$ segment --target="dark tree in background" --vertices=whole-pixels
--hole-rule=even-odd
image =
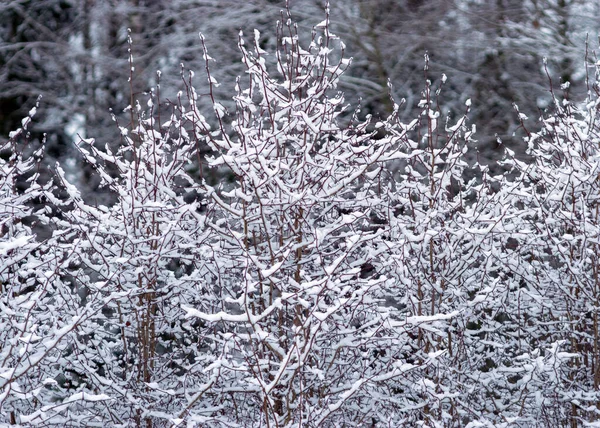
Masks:
[[[55,131],[63,131],[57,126],[60,122],[64,126],[68,109],[67,97],[74,91],[67,86],[72,77],[67,59],[72,56],[68,42],[70,35],[74,33],[74,5],[64,1],[50,1],[42,3],[33,1],[15,1],[1,4],[0,9],[0,26],[2,46],[0,53],[0,64],[1,68],[0,91],[1,120],[0,127],[4,136],[20,122],[23,111],[27,111],[40,93],[44,94],[49,105],[54,104],[58,107],[57,111],[63,111],[60,117],[52,118],[56,123],[53,127]],[[39,124],[39,129],[53,126]]]
[[[490,1],[456,0],[355,0],[349,8],[346,2],[333,4],[336,29],[348,44],[350,54],[360,58],[351,69],[344,88],[347,93],[360,93],[363,98],[363,107],[373,113],[389,110],[387,79],[394,85],[394,96],[407,99],[405,114],[419,101],[423,78],[423,57],[426,51],[430,59],[428,78],[434,80],[445,74],[450,78],[443,111],[459,114],[462,103],[469,98],[473,98],[473,110],[470,116],[480,132],[478,145],[484,159],[491,160],[502,155],[497,149],[495,134],[522,155],[524,149],[518,147],[520,138],[512,138],[519,125],[517,116],[508,114],[513,103],[537,120],[540,111],[551,105],[547,76],[543,67],[543,58],[547,58],[549,70],[554,83],[570,81],[576,94],[585,94],[584,73],[574,73],[574,68],[583,62],[586,33],[595,34],[598,3],[578,0],[500,0]]]
[[[40,94],[43,98],[35,126],[30,129],[34,138],[40,139],[47,133],[47,160],[50,165],[59,159],[69,177],[91,189],[96,188],[100,180],[83,163],[72,142],[93,134],[101,144],[117,148],[122,142],[112,117],[127,126],[132,117],[124,108],[133,105],[156,85],[160,69],[161,98],[177,104],[177,91],[182,88],[181,67],[201,72],[205,66],[198,33],[205,33],[213,48],[212,55],[219,64],[218,78],[230,83],[214,90],[218,94],[232,94],[235,77],[244,71],[236,50],[239,29],[245,29],[249,33],[255,28],[262,28],[278,19],[285,2],[252,1],[241,4],[231,1],[220,1],[200,3],[186,0],[56,0],[42,1],[17,0],[0,3],[0,134],[5,135],[20,126],[20,120],[34,104]],[[197,81],[200,96],[207,96],[208,90]],[[274,45],[275,40],[264,39],[264,43]],[[225,105],[233,106],[230,99]]]
[[[38,95],[42,95],[43,103],[35,128],[31,129],[34,139],[41,139],[42,134],[47,134],[47,160],[50,165],[57,159],[62,161],[71,174],[78,176],[78,181],[88,182],[87,172],[75,163],[76,155],[72,142],[79,134],[83,137],[88,133],[99,133],[107,140],[116,136],[109,112],[110,107],[121,111],[130,101],[123,97],[126,81],[120,81],[113,76],[122,76],[127,70],[126,34],[114,27],[116,22],[126,26],[123,16],[118,18],[108,2],[98,2],[100,7],[95,7],[93,1],[50,0],[46,2],[32,1],[18,1],[4,2],[0,7],[0,24],[1,38],[0,61],[2,77],[0,81],[0,128],[4,135],[19,125],[20,119]]]
[[[76,154],[71,143],[78,136],[94,135],[100,141],[118,145],[120,140],[111,121],[110,109],[124,123],[131,119],[122,110],[157,83],[156,71],[160,69],[164,100],[176,101],[177,89],[182,87],[180,76],[181,66],[200,72],[205,68],[198,37],[201,31],[211,44],[211,55],[219,66],[217,79],[227,83],[215,89],[215,94],[227,108],[234,106],[225,95],[231,92],[235,76],[244,71],[235,50],[239,30],[266,30],[269,23],[281,18],[282,0],[224,1],[197,2],[189,0],[50,0],[46,1],[14,0],[0,4],[0,131],[6,135],[34,103],[38,95],[43,95],[41,118],[32,131],[49,135],[48,154],[57,159],[73,159],[66,172],[78,176],[77,181],[89,182],[90,177],[73,164]],[[555,85],[569,81],[573,95],[585,93],[584,73],[574,71],[583,60],[585,36],[597,30],[598,3],[579,0],[497,0],[484,2],[469,0],[349,0],[332,3],[332,30],[346,41],[348,54],[356,59],[341,83],[347,99],[354,103],[361,97],[362,114],[384,115],[391,113],[388,80],[397,99],[407,99],[400,117],[408,117],[411,110],[419,101],[424,79],[424,54],[429,56],[428,79],[437,80],[444,74],[450,77],[442,112],[458,115],[465,100],[473,98],[471,118],[479,126],[478,148],[484,161],[500,157],[495,135],[521,155],[524,151],[519,142],[517,114],[509,114],[513,103],[534,120],[552,103],[542,59],[548,57],[548,71]],[[300,26],[325,7],[321,0],[290,0]],[[263,48],[276,46],[274,37],[262,36]],[[129,67],[128,35],[132,40],[133,71]],[[208,88],[199,82],[200,96],[207,95]]]

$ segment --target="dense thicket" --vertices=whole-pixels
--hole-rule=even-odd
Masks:
[[[118,141],[80,138],[74,148],[116,201],[99,204],[78,185],[76,176],[57,163],[50,181],[37,173],[42,153],[20,154],[35,108],[2,147],[0,162],[1,195],[0,280],[0,413],[3,424],[54,426],[286,426],[571,427],[598,424],[600,375],[598,317],[600,292],[598,280],[599,202],[598,64],[585,64],[590,89],[583,104],[553,97],[553,107],[535,132],[525,126],[525,116],[512,109],[504,111],[522,125],[531,162],[522,162],[508,149],[500,165],[505,174],[493,175],[488,166],[469,163],[477,129],[470,121],[471,100],[465,100],[456,120],[443,116],[445,76],[431,82],[430,58],[420,65],[426,79],[416,104],[397,100],[390,84],[389,116],[365,116],[348,106],[340,85],[351,66],[344,43],[334,34],[328,11],[310,34],[303,34],[285,11],[272,34],[239,35],[238,46],[245,72],[235,81],[228,105],[218,101],[215,63],[202,36],[198,42],[204,63],[202,80],[185,71],[180,95],[164,103],[159,86],[127,107],[128,127],[115,117]],[[43,225],[48,237],[33,235]]]

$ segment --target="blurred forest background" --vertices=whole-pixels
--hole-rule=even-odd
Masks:
[[[205,66],[198,34],[203,32],[211,56],[216,60],[212,72],[221,84],[216,95],[224,106],[233,106],[235,78],[245,72],[237,47],[240,29],[247,35],[258,28],[265,50],[276,46],[273,27],[286,3],[281,0],[62,0],[7,0],[0,2],[0,136],[16,129],[39,95],[43,96],[30,141],[38,141],[47,134],[46,159],[50,165],[59,160],[71,178],[90,190],[96,187],[92,174],[83,167],[72,141],[93,136],[99,144],[119,145],[119,130],[112,120],[111,111],[123,127],[131,121],[124,110],[132,101],[146,102],[160,72],[161,100],[175,99],[182,88],[181,65],[197,73],[194,83],[201,93],[207,87],[203,73]],[[400,114],[408,117],[419,101],[426,77],[435,83],[446,75],[448,79],[444,92],[441,112],[455,118],[464,113],[464,101],[472,99],[471,121],[477,125],[478,160],[487,162],[503,155],[497,139],[523,156],[525,149],[513,103],[534,122],[551,103],[549,77],[556,92],[566,89],[576,98],[587,90],[585,73],[586,37],[590,34],[590,52],[597,44],[596,36],[600,31],[600,2],[585,0],[345,0],[331,2],[332,30],[346,43],[346,56],[356,58],[339,87],[353,106],[361,105],[360,115],[385,116],[391,112],[388,78],[395,100],[407,99]],[[323,0],[290,0],[290,9],[306,35],[324,13]],[[129,71],[128,30],[131,34],[134,71]],[[429,72],[424,76],[424,54],[429,53]],[[547,57],[547,73],[542,59]]]

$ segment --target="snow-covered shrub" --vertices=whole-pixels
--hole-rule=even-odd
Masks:
[[[33,160],[23,160],[12,146],[31,118],[7,142],[8,157],[0,158],[0,287],[0,412],[5,422],[51,426],[413,426],[442,427],[575,426],[597,419],[600,355],[598,337],[598,157],[597,92],[580,111],[569,103],[556,103],[555,113],[543,121],[544,129],[529,136],[531,163],[508,157],[509,174],[491,177],[486,167],[464,162],[476,129],[466,124],[470,101],[456,121],[441,117],[441,89],[427,81],[412,123],[399,121],[400,106],[390,99],[394,112],[389,118],[361,118],[359,109],[352,116],[337,86],[350,61],[344,57],[344,44],[330,32],[329,16],[317,26],[305,46],[288,12],[277,26],[275,53],[264,52],[258,31],[250,43],[240,34],[239,47],[247,73],[237,81],[232,113],[216,100],[211,58],[202,38],[207,84],[199,91],[191,73],[184,80],[185,91],[166,113],[157,91],[149,96],[146,107],[130,105],[131,125],[119,127],[122,140],[117,152],[85,138],[76,147],[116,199],[112,206],[95,205],[93,195],[83,195],[59,165],[54,184],[38,185]],[[36,242],[28,225],[32,218],[52,224],[50,239]],[[53,206],[37,213],[27,207],[35,199]],[[28,176],[28,185],[17,190],[15,178]],[[201,115],[210,105],[215,117]]]
[[[431,426],[462,426],[468,423],[487,423],[486,414],[477,407],[485,408],[487,391],[478,378],[491,362],[490,352],[484,352],[485,344],[477,331],[483,323],[497,315],[498,305],[510,285],[499,278],[506,262],[502,244],[507,234],[502,222],[501,194],[494,190],[498,180],[488,175],[487,168],[480,165],[468,166],[464,158],[473,140],[475,126],[467,126],[467,114],[471,103],[467,101],[464,115],[453,123],[441,116],[438,99],[443,87],[434,89],[428,81],[419,104],[421,111],[417,119],[408,125],[402,125],[391,118],[384,124],[386,133],[400,140],[398,151],[390,156],[387,166],[391,177],[384,182],[389,233],[387,259],[379,263],[379,269],[390,276],[386,289],[388,305],[395,327],[405,330],[402,346],[390,351],[410,364],[422,364],[436,354],[436,361],[420,373],[420,378],[405,377],[388,383],[394,393],[389,399],[407,424],[425,423]],[[473,179],[465,180],[467,170]]]
[[[600,242],[600,135],[598,122],[599,94],[596,82],[585,103],[580,107],[567,100],[555,100],[553,113],[542,119],[542,130],[530,133],[527,140],[531,162],[522,162],[510,157],[507,161],[519,175],[513,184],[514,191],[505,203],[519,220],[521,230],[515,240],[515,250],[524,264],[520,270],[521,287],[517,295],[519,301],[513,303],[513,308],[519,312],[512,315],[519,326],[517,342],[523,353],[531,353],[534,347],[542,349],[537,359],[563,355],[563,364],[548,373],[542,383],[531,385],[531,380],[517,371],[516,383],[521,384],[521,412],[543,422],[547,426],[575,426],[597,420],[600,416],[597,406],[600,381],[600,363],[598,319],[600,292],[598,278]],[[555,350],[544,355],[543,348]]]
[[[375,139],[368,119],[341,126],[337,118],[344,109],[343,96],[334,89],[349,60],[331,60],[337,39],[329,31],[328,19],[317,26],[310,46],[303,50],[292,22],[278,27],[279,48],[275,56],[278,78],[269,71],[256,35],[252,53],[239,41],[250,82],[239,79],[233,123],[212,97],[199,99],[190,79],[186,82],[189,105],[179,103],[165,123],[153,109],[146,117],[139,106],[132,107],[132,129],[121,128],[124,143],[118,153],[97,149],[93,140],[80,141],[79,150],[118,198],[112,207],[90,205],[59,167],[57,175],[66,196],[63,201],[48,194],[52,202],[63,207],[51,244],[67,265],[60,273],[79,296],[68,310],[85,315],[86,321],[71,338],[60,362],[68,379],[59,383],[61,405],[33,415],[53,424],[70,418],[84,425],[104,421],[119,424],[169,425],[169,421],[249,426],[261,424],[321,426],[375,420],[396,420],[396,415],[384,407],[385,383],[430,363],[434,356],[418,364],[407,364],[380,350],[397,348],[403,329],[389,323],[381,292],[387,278],[373,270],[390,246],[385,242],[387,225],[381,222],[384,167],[398,151],[398,137]],[[215,187],[203,181],[196,184],[185,169],[195,160],[198,144],[207,144],[214,152],[209,166],[229,170],[236,182]],[[214,106],[218,128],[213,132],[196,107],[205,100]],[[216,84],[209,71],[210,58],[205,50],[209,88]],[[118,171],[118,177],[110,177],[106,164]]]
[[[81,297],[81,311],[91,314],[80,330],[65,358],[77,381],[72,383],[72,392],[85,395],[69,411],[89,421],[110,421],[114,424],[133,424],[151,426],[154,420],[164,424],[184,409],[187,396],[203,381],[202,367],[212,361],[200,322],[186,322],[181,306],[198,306],[200,300],[208,300],[211,305],[218,304],[207,263],[215,261],[205,258],[210,248],[203,244],[209,234],[197,186],[187,171],[192,161],[196,160],[196,140],[188,135],[187,128],[195,132],[193,121],[197,112],[193,107],[189,112],[180,104],[172,106],[174,112],[160,123],[160,113],[151,108],[146,116],[139,105],[133,107],[132,118],[136,125],[132,130],[121,126],[122,144],[118,152],[112,153],[108,147],[99,151],[93,139],[79,141],[78,148],[118,200],[111,207],[95,206],[70,183],[59,166],[57,175],[67,195],[64,201],[54,201],[66,207],[61,218],[55,220],[59,233],[55,234],[55,243],[70,264],[63,273],[71,278]],[[92,395],[99,391],[104,394],[102,400]],[[116,169],[117,177],[110,176]]]
[[[402,331],[389,325],[387,311],[381,307],[382,289],[387,279],[372,269],[385,256],[388,246],[383,243],[388,227],[376,215],[386,211],[381,199],[384,164],[396,149],[396,138],[375,139],[369,118],[342,126],[338,117],[345,107],[342,94],[335,87],[349,60],[333,58],[343,53],[343,45],[329,31],[328,19],[317,26],[310,45],[303,49],[294,25],[289,20],[278,28],[279,45],[273,70],[269,70],[256,33],[252,49],[248,50],[242,37],[240,46],[249,79],[239,79],[234,119],[230,127],[221,124],[220,133],[207,135],[207,141],[216,154],[208,162],[213,167],[226,167],[236,178],[231,186],[210,187],[206,183],[207,223],[217,240],[212,246],[214,262],[213,282],[220,295],[201,296],[207,302],[199,307],[186,307],[187,316],[212,326],[215,361],[203,370],[210,375],[210,387],[195,407],[190,407],[189,420],[203,418],[202,407],[223,406],[234,411],[222,414],[232,423],[244,425],[303,426],[357,425],[364,421],[395,419],[382,405],[386,380],[406,375],[417,367],[399,362],[382,350],[394,348]],[[218,116],[223,110],[215,103]]]
[[[468,167],[465,160],[473,129],[466,129],[464,116],[453,125],[439,126],[440,116],[435,107],[439,89],[434,93],[428,84],[423,94],[419,119],[408,126],[397,125],[389,120],[384,124],[388,135],[402,135],[399,151],[390,158],[396,160],[388,169],[395,177],[384,182],[389,225],[388,261],[378,264],[378,271],[389,275],[387,295],[395,325],[404,329],[408,337],[396,356],[412,364],[422,364],[434,353],[438,358],[419,374],[423,377],[417,382],[409,377],[387,383],[398,393],[392,399],[405,405],[396,409],[408,424],[426,423],[432,426],[501,426],[506,423],[529,427],[541,420],[550,425],[567,423],[571,406],[565,389],[573,377],[567,368],[575,356],[573,349],[564,349],[565,339],[572,334],[554,334],[553,328],[565,329],[568,310],[555,311],[569,301],[559,292],[558,282],[551,288],[547,282],[557,281],[568,264],[565,260],[558,263],[553,250],[548,249],[548,230],[538,225],[540,182],[564,195],[559,164],[554,161],[542,167],[550,175],[532,184],[530,172],[549,158],[532,147],[537,163],[526,165],[513,160],[516,172],[493,178],[483,166]],[[544,133],[552,140],[569,133],[584,139],[595,134],[589,121],[579,122],[565,114],[565,129]],[[577,175],[589,182],[597,165],[588,164],[590,169]],[[593,266],[588,271],[580,281],[594,281]],[[464,178],[466,169],[475,178],[469,181]],[[552,213],[560,213],[558,206],[548,207]],[[537,264],[544,259],[543,275]],[[552,303],[551,295],[558,300],[556,308]],[[593,399],[586,391],[585,400]],[[584,331],[592,335],[593,327]],[[523,173],[514,179],[517,170]]]
[[[379,122],[354,118],[347,126],[338,119],[345,106],[335,86],[347,60],[331,60],[337,40],[324,21],[308,47],[303,49],[290,22],[279,29],[280,48],[273,66],[279,74],[274,78],[256,35],[252,52],[240,45],[250,78],[247,88],[241,81],[236,98],[237,107],[231,129],[223,124],[220,105],[214,105],[221,124],[219,133],[204,133],[215,154],[209,165],[230,170],[236,179],[232,186],[204,187],[207,200],[207,223],[220,242],[212,244],[216,262],[214,282],[218,284],[222,306],[209,311],[187,307],[188,316],[213,325],[220,355],[210,369],[213,376],[210,390],[202,391],[204,401],[211,397],[236,411],[230,423],[317,426],[365,423],[398,425],[424,423],[449,427],[487,419],[461,397],[465,396],[479,401],[484,393],[476,375],[488,363],[479,337],[471,337],[465,330],[491,313],[492,301],[507,287],[499,283],[497,271],[505,261],[500,251],[507,232],[501,229],[503,212],[484,168],[479,171],[480,180],[464,181],[464,154],[475,130],[467,128],[465,116],[444,125],[428,82],[417,118],[409,124],[398,122],[396,114]]]
[[[470,215],[479,190],[474,188],[474,182],[464,184],[463,173],[467,165],[463,157],[473,133],[466,126],[466,116],[462,116],[452,126],[441,117],[435,101],[441,89],[434,90],[427,80],[417,119],[407,126],[394,122],[388,122],[386,131],[400,140],[399,151],[390,157],[388,167],[394,174],[385,182],[386,190],[387,220],[390,224],[387,260],[380,264],[383,272],[389,271],[390,279],[387,290],[394,325],[407,331],[403,345],[395,350],[395,358],[402,358],[409,364],[423,364],[433,355],[437,355],[436,361],[417,378],[405,377],[391,383],[395,392],[389,399],[403,404],[396,410],[405,417],[404,423],[415,424],[419,422],[447,424],[458,419],[453,401],[461,389],[450,370],[451,360],[461,353],[460,333],[455,327],[465,315],[466,303],[472,297],[467,294],[471,281],[478,281],[472,270],[475,266],[473,259],[481,243],[468,228],[476,228],[478,219]]]
[[[62,339],[72,331],[77,321],[67,316],[62,316],[59,311],[64,302],[63,296],[70,294],[68,290],[60,290],[63,285],[58,275],[61,260],[56,253],[43,242],[38,242],[31,227],[35,213],[31,206],[39,202],[51,184],[41,186],[38,182],[37,166],[43,149],[24,157],[23,152],[30,149],[25,145],[30,141],[27,130],[38,107],[37,104],[22,121],[22,127],[11,133],[9,139],[0,145],[0,250],[0,404],[1,423],[27,422],[20,414],[40,414],[42,405],[53,401],[55,378],[59,373],[53,365],[60,358],[62,351]]]

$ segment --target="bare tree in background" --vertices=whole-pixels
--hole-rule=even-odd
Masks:
[[[547,58],[555,82],[571,81],[575,95],[585,93],[584,75],[574,72],[573,66],[583,61],[585,32],[594,30],[594,6],[579,0],[539,0],[523,1],[501,0],[486,2],[463,0],[422,0],[418,1],[358,0],[333,4],[333,27],[347,41],[349,53],[358,59],[342,83],[351,96],[360,92],[365,111],[376,113],[390,112],[387,81],[393,83],[393,94],[398,98],[406,98],[405,113],[419,101],[423,78],[424,54],[429,56],[429,79],[436,81],[444,74],[450,77],[447,96],[441,110],[455,114],[467,98],[473,98],[472,118],[483,135],[479,137],[477,145],[483,159],[492,160],[501,156],[496,143],[498,137],[522,155],[525,150],[512,133],[518,132],[519,122],[517,115],[507,113],[515,102],[523,111],[537,119],[538,111],[552,105],[548,88],[548,80],[543,68],[543,58]]]

